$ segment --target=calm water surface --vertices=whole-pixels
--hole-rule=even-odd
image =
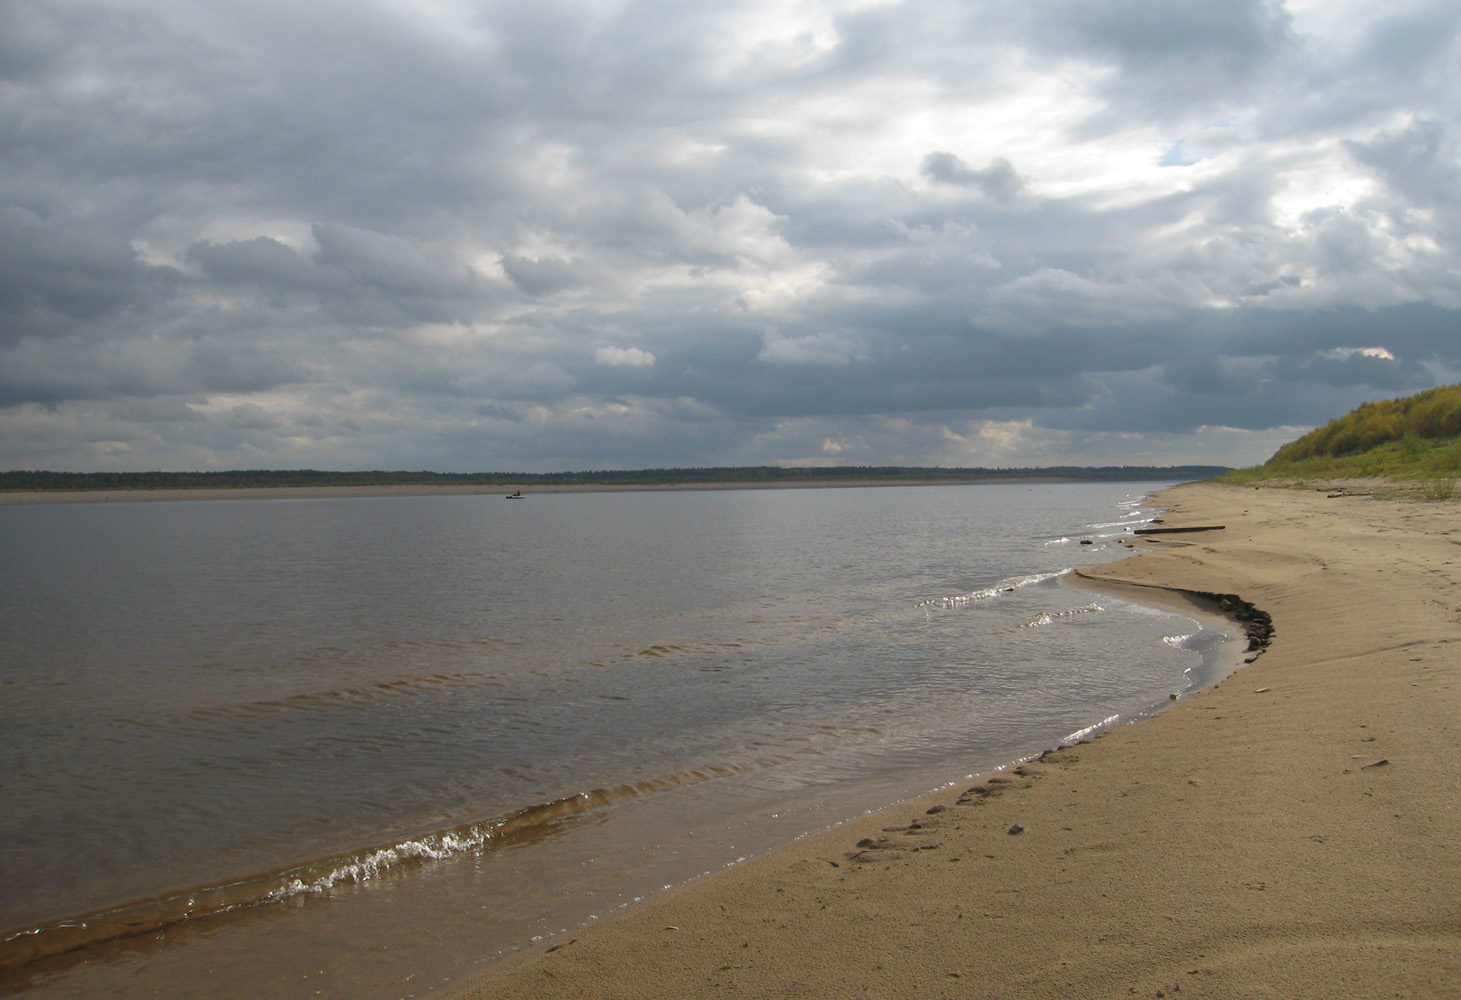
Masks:
[[[1156,484],[545,494],[503,505],[500,495],[0,507],[0,782],[0,990],[37,997],[399,997],[424,995],[484,959],[829,824],[1041,750],[1083,729],[1139,716],[1205,680],[1224,636],[1187,619],[1063,587],[1059,572],[1125,554],[1110,543],[1152,515],[1139,501]]]

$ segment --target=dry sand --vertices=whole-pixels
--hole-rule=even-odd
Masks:
[[[459,995],[484,998],[834,997],[983,998],[1161,997],[1222,998],[1461,997],[1461,570],[1461,503],[1327,496],[1322,492],[1191,485],[1162,493],[1167,525],[1224,524],[1226,529],[1136,542],[1147,554],[1083,573],[1097,588],[1139,587],[1154,600],[1186,600],[1151,587],[1235,593],[1271,613],[1276,632],[1269,650],[1226,681],[1146,721],[1013,769],[862,818],[638,904],[619,915],[491,965]]]

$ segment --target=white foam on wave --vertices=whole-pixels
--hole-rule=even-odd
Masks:
[[[1094,601],[1084,606],[1057,612],[1044,612],[1016,627],[1023,629],[1029,629],[1051,624],[1058,620],[1085,614],[1101,612],[1107,610],[1098,603]]]
[[[1061,742],[1067,745],[1076,743],[1097,733],[1112,727],[1120,720],[1121,716],[1117,714],[1108,717],[1100,722],[1076,731],[1066,736]]]
[[[1124,537],[1137,528],[1150,523],[1156,515],[1150,510],[1138,506],[1119,516],[1121,520],[1092,523],[1086,526],[1085,533],[1079,536],[1063,536],[1047,540],[1043,543],[1045,547],[1075,544],[1082,541],[1106,541],[1111,539]]]
[[[492,824],[481,824],[466,831],[455,831],[424,838],[408,840],[386,847],[374,849],[349,859],[336,866],[309,879],[288,878],[265,896],[266,901],[277,902],[301,895],[320,895],[341,884],[360,884],[379,877],[404,862],[441,860],[462,852],[480,848],[492,838]]]
[[[1022,587],[1054,579],[1067,573],[1070,569],[1063,569],[1059,571],[1023,576],[1009,579],[987,588],[960,595],[936,598],[921,602],[916,607],[923,610],[957,609],[1010,592]]]

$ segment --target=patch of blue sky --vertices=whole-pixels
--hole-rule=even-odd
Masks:
[[[1185,150],[1185,139],[1179,138],[1168,147],[1159,162],[1160,167],[1184,167],[1196,164],[1199,160],[1189,158]]]

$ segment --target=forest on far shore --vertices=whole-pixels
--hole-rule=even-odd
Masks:
[[[858,482],[935,483],[1184,481],[1207,479],[1228,471],[1224,466],[1138,466],[1003,468],[874,467],[848,466],[814,468],[750,467],[673,468],[542,473],[456,473],[392,471],[246,470],[182,472],[107,472],[85,473],[38,471],[0,471],[0,491],[62,491],[374,486],[498,486],[520,488],[573,485],[626,486],[669,486],[762,484],[773,485],[832,485]]]

